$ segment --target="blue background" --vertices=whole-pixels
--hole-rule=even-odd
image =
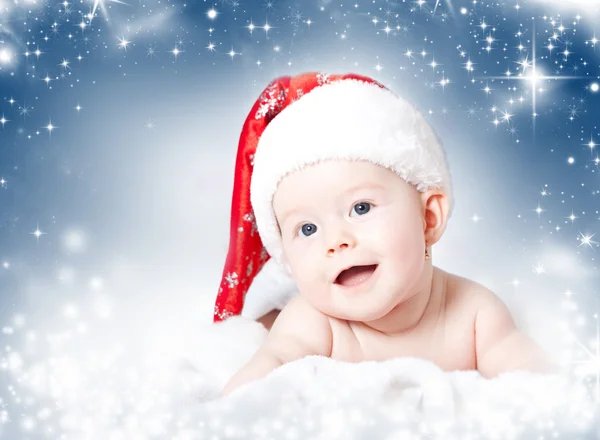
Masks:
[[[82,346],[125,338],[141,349],[171,328],[210,320],[228,244],[230,203],[236,150],[243,120],[264,87],[276,76],[312,71],[367,74],[412,101],[426,114],[445,144],[455,187],[456,208],[443,238],[433,249],[434,265],[480,282],[496,292],[514,311],[518,324],[598,391],[598,248],[600,223],[598,175],[600,47],[595,43],[594,23],[600,16],[594,1],[541,2],[420,1],[222,1],[216,2],[147,0],[58,2],[48,1],[0,2],[0,117],[0,209],[0,313],[7,384],[19,373],[10,362],[12,352],[27,352],[27,334],[48,335],[67,329],[80,335]],[[23,410],[14,411],[5,426],[20,429]],[[28,352],[32,360],[46,355],[40,347]],[[3,405],[23,405],[8,394]]]

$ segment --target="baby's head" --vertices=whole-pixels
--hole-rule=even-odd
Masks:
[[[421,192],[398,176],[395,172],[367,161],[329,160],[310,166],[285,176],[279,184],[273,199],[273,209],[279,226],[282,245],[282,263],[287,266],[301,293],[315,308],[331,316],[359,321],[372,321],[383,316],[399,303],[409,298],[431,260],[426,259],[426,247],[436,243],[444,231],[448,212],[448,199],[442,189],[432,189]]]
[[[426,259],[426,248],[440,239],[453,207],[452,187],[445,154],[437,137],[423,116],[412,105],[372,79],[354,74],[334,75],[307,73],[294,78],[286,77],[278,78],[265,89],[251,111],[243,128],[238,153],[232,215],[230,248],[215,309],[215,321],[241,312],[244,296],[256,274],[270,257],[280,269],[287,268],[302,293],[323,312],[342,317],[362,311],[363,320],[387,313],[384,309],[402,298],[430,263]],[[368,288],[368,283],[377,282],[378,297],[353,295],[352,306],[346,300],[352,293],[350,288],[342,285],[356,282],[357,270],[347,272],[336,278],[341,269],[358,265],[378,265],[369,281],[353,289]],[[327,289],[335,294],[325,295]]]

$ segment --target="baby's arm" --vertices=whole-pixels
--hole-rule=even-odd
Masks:
[[[506,305],[498,298],[490,293],[478,311],[475,321],[475,331],[477,368],[484,377],[492,378],[504,372],[518,370],[524,370],[547,373],[554,372],[555,368],[550,362],[541,348],[527,336],[518,330],[512,317]]]
[[[231,378],[222,391],[222,395],[227,395],[240,386],[263,377],[276,368],[286,363],[311,355],[329,356],[331,352],[332,340],[332,332],[328,317],[315,309],[298,295],[287,304],[276,319],[264,344],[247,363]]]

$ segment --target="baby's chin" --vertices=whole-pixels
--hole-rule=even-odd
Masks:
[[[350,321],[361,322],[368,322],[377,320],[385,316],[398,305],[399,301],[382,300],[382,298],[371,298],[367,301],[357,299],[355,300],[349,300],[342,298],[337,298],[337,301],[333,299],[327,303],[313,303],[312,305],[322,313],[333,318]]]

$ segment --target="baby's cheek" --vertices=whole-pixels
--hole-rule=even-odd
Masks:
[[[385,256],[394,260],[404,265],[412,265],[416,259],[424,253],[425,246],[423,233],[415,222],[404,221],[406,222],[388,222],[382,226],[382,229],[379,235],[379,243]]]

